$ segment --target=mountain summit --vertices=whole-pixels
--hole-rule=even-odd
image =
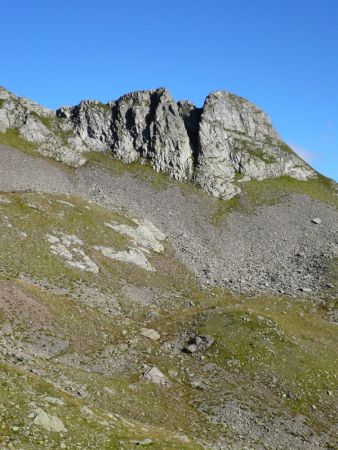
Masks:
[[[62,107],[56,111],[44,108],[27,99],[19,97],[0,87],[0,132],[4,133],[9,129],[16,129],[19,136],[35,146],[38,152],[75,167],[85,164],[87,151],[110,153],[127,164],[136,161],[147,162],[158,172],[167,172],[176,180],[191,181],[200,185],[203,190],[217,197],[228,199],[241,192],[241,183],[253,179],[261,180],[286,175],[302,181],[316,175],[314,171],[285,144],[273,128],[267,115],[255,105],[240,97],[224,91],[216,91],[208,95],[202,108],[198,108],[188,101],[175,101],[167,90],[163,88],[126,94],[117,100],[104,104],[98,101],[82,101],[78,106]]]

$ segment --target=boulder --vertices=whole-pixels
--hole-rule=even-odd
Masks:
[[[145,337],[151,340],[156,341],[160,339],[160,334],[155,330],[146,328],[142,328],[144,329],[141,329],[140,334]]]
[[[144,378],[158,385],[163,385],[161,386],[169,385],[169,382],[166,376],[156,367],[153,367],[149,369],[144,373]]]
[[[49,431],[56,432],[67,432],[67,430],[61,420],[57,417],[53,415],[51,415],[47,413],[43,410],[39,408],[36,412],[36,414],[34,420],[34,424],[42,427]]]

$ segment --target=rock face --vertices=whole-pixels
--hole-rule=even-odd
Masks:
[[[203,108],[197,108],[189,101],[176,102],[167,90],[162,88],[156,90],[135,92],[122,96],[119,100],[103,104],[97,101],[83,101],[77,106],[61,108],[55,112],[26,99],[19,97],[0,87],[0,134],[13,130],[22,138],[36,146],[36,151],[75,167],[83,165],[86,161],[85,152],[92,151],[112,153],[116,157],[127,163],[137,161],[150,163],[155,170],[166,172],[178,180],[195,182],[212,195],[223,198],[230,198],[240,192],[240,184],[251,179],[261,179],[286,175],[303,180],[315,175],[314,171],[305,164],[280,138],[273,128],[267,115],[245,99],[223,91],[216,91],[206,98]]]
[[[240,188],[233,182],[237,179],[262,179],[287,175],[300,179],[305,179],[311,176],[311,171],[281,140],[272,126],[268,116],[254,105],[243,99],[226,92],[217,91],[208,96],[204,105],[199,124],[199,150],[196,179],[203,189],[215,196],[230,197],[239,192]]]
[[[73,125],[57,119],[55,111],[45,108],[28,99],[16,96],[5,89],[0,87],[0,133],[4,134],[11,130],[13,137],[18,136],[32,144],[38,152],[45,156],[50,157],[63,162],[68,165],[76,167],[84,164],[86,160],[81,153],[86,150],[81,140],[74,131]]]

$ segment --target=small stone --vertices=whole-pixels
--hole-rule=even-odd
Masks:
[[[320,218],[314,218],[310,220],[312,221],[311,222],[315,224],[321,224],[322,222]]]
[[[133,441],[133,443],[137,444],[135,445],[144,446],[150,445],[154,442],[151,439],[147,438],[144,439],[139,441]]]
[[[38,209],[37,206],[32,203],[26,203],[25,206],[26,206],[33,209]]]
[[[45,399],[48,403],[60,406],[64,406],[64,401],[58,398],[52,397],[46,397]]]
[[[103,390],[103,392],[109,395],[115,395],[116,393],[117,392],[113,389],[108,387],[104,387]]]
[[[159,385],[167,385],[169,384],[167,379],[165,375],[156,367],[152,367],[151,369],[147,370],[144,374],[144,378],[151,381],[152,382]]]
[[[169,369],[168,374],[171,378],[177,378],[178,376],[178,372],[174,370],[170,370]]]
[[[160,335],[156,330],[144,328],[142,330],[141,328],[140,334],[145,337],[154,341],[156,341],[160,339]]]
[[[196,344],[191,344],[187,345],[183,350],[185,353],[193,354],[197,352],[198,350],[198,348]]]
[[[94,414],[92,410],[86,406],[82,406],[84,407],[81,407],[80,412],[84,415],[88,417],[90,417],[94,416]]]
[[[305,293],[311,293],[312,291],[312,289],[311,288],[303,287],[299,289],[301,290],[300,291],[304,292]]]
[[[186,353],[193,354],[197,352],[198,351],[202,351],[207,349],[213,344],[214,340],[211,336],[196,335],[196,336],[190,339],[188,343],[182,350],[182,351]]]
[[[4,197],[0,197],[0,205],[10,205],[12,202],[8,199]]]
[[[328,390],[327,393],[328,396],[332,396],[333,394],[334,393],[330,390]]]
[[[72,203],[62,200],[56,200],[57,202],[66,206],[68,206],[74,208],[75,208],[75,204],[74,206]]]

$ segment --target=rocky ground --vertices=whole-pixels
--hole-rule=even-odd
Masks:
[[[290,179],[270,180],[259,182],[252,181],[246,192],[233,203],[217,200],[203,193],[195,186],[175,182],[163,174],[157,174],[145,166],[130,166],[122,164],[105,155],[93,156],[94,161],[83,168],[73,170],[61,165],[53,165],[47,160],[28,156],[5,146],[1,146],[0,161],[0,190],[19,190],[78,195],[114,210],[123,211],[140,218],[148,219],[164,231],[178,258],[205,284],[220,285],[238,292],[308,296],[324,297],[329,294],[334,298],[337,293],[337,286],[330,281],[331,269],[338,254],[338,215],[336,206],[338,201],[338,190],[328,182],[310,180],[306,183]]]
[[[84,167],[73,169],[45,159],[31,151],[27,153],[0,145],[0,446],[4,449],[130,449],[142,446],[161,449],[294,449],[311,450],[336,448],[337,363],[334,357],[337,346],[336,298],[337,290],[338,215],[335,185],[322,178],[301,181],[284,178],[246,183],[240,196],[226,201],[211,197],[192,185],[175,181],[164,174],[158,174],[146,165],[126,165],[105,155],[87,154],[88,162]]]

